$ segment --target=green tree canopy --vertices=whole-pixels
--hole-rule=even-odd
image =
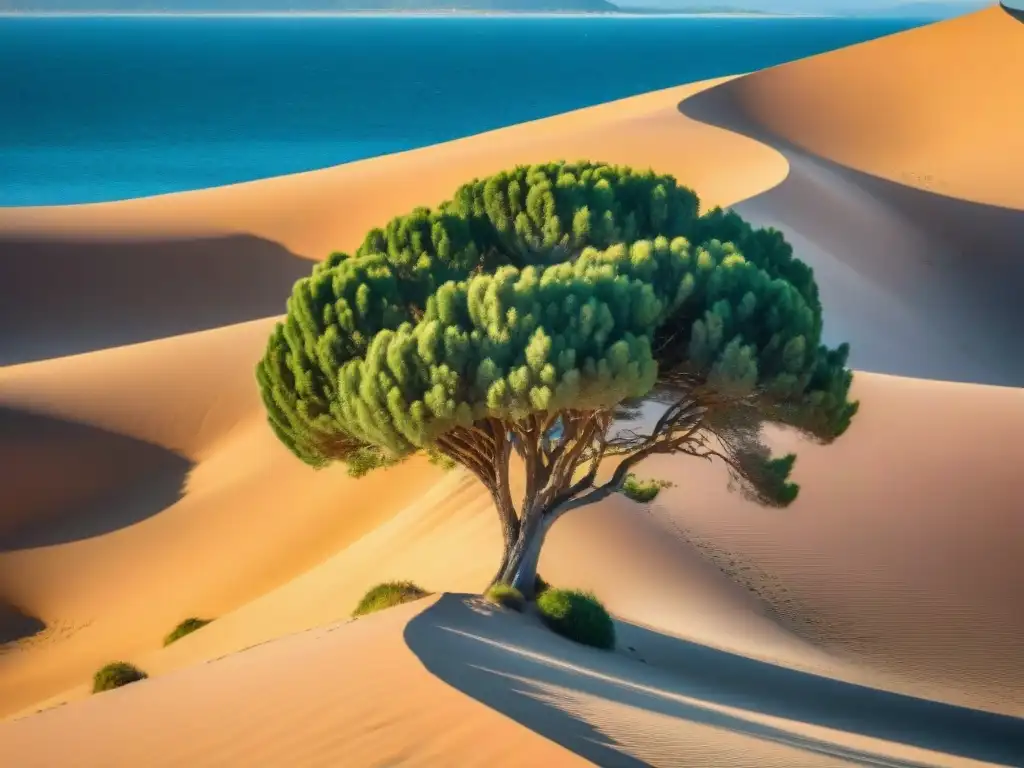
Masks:
[[[788,479],[794,457],[772,458],[760,437],[763,423],[786,423],[827,442],[846,430],[858,406],[848,401],[847,345],[830,350],[821,343],[822,311],[811,268],[796,259],[779,231],[752,228],[735,213],[715,209],[700,215],[697,196],[670,176],[594,163],[551,163],[513,169],[465,185],[435,210],[419,208],[371,231],[354,254],[334,253],[294,286],[286,317],[273,334],[256,372],[272,428],[297,457],[316,468],[341,460],[357,475],[424,450],[464,465],[489,488],[502,521],[507,550],[498,576],[530,592],[544,532],[563,512],[598,499],[619,488],[632,466],[652,453],[680,453],[723,460],[744,489],[762,504],[786,505],[798,490]],[[524,462],[528,494],[518,509],[509,498],[508,473],[513,447]],[[645,430],[632,421],[644,400],[660,403],[661,414]],[[599,463],[614,456],[619,463],[610,480],[596,485]]]

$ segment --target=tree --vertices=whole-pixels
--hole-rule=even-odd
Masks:
[[[354,254],[334,253],[295,284],[285,320],[274,331],[256,373],[272,428],[293,454],[316,468],[341,460],[356,477],[421,451],[466,468],[489,490],[501,523],[505,553],[494,580],[512,584],[530,599],[544,537],[557,518],[617,491],[635,466],[649,455],[671,453],[723,461],[742,490],[761,504],[783,506],[795,499],[798,489],[789,479],[795,456],[772,457],[761,436],[765,423],[787,424],[826,443],[844,432],[858,407],[849,401],[848,346],[829,349],[821,344],[821,306],[811,269],[795,258],[780,232],[749,227],[736,213],[714,209],[700,216],[697,196],[670,176],[593,163],[553,163],[512,169],[465,185],[434,211],[421,207],[370,232]],[[513,455],[522,465],[526,493],[516,506],[508,482]]]

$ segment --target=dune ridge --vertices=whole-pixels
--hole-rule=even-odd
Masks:
[[[679,107],[689,116],[771,145],[786,158],[790,172],[781,184],[742,202],[736,209],[751,221],[780,228],[815,266],[834,338],[851,341],[854,365],[862,369],[920,377],[1014,386],[1024,385],[1024,346],[1015,330],[1024,320],[1016,292],[1024,280],[1024,263],[1015,256],[1024,235],[1024,200],[1019,193],[1019,159],[1024,153],[1020,132],[1004,130],[1024,118],[1024,96],[1006,85],[1024,76],[1024,66],[1012,52],[1024,44],[1024,26],[998,6],[978,13],[748,75],[684,101]],[[965,39],[986,41],[985,45],[961,45]]]
[[[0,211],[0,263],[14,288],[83,259],[82,285],[55,285],[56,309],[0,336],[0,458],[5,480],[0,530],[0,633],[0,683],[0,751],[22,766],[290,764],[535,765],[936,766],[1013,765],[1024,752],[1024,662],[1019,523],[1024,487],[1007,448],[1024,428],[1024,355],[1011,332],[1024,275],[1006,250],[1018,242],[1024,204],[1015,194],[1024,151],[990,122],[1002,104],[1019,105],[1020,67],[1012,55],[1024,25],[999,8],[749,75],[674,88],[437,146],[296,176],[120,203]],[[619,620],[621,646],[614,655],[576,648],[531,623],[468,598],[487,581],[499,554],[499,533],[485,493],[467,476],[414,462],[356,481],[339,468],[314,473],[289,455],[267,428],[251,372],[294,278],[332,250],[357,246],[366,229],[418,204],[436,204],[461,182],[512,163],[587,157],[672,172],[710,204],[733,205],[754,222],[778,225],[815,270],[826,309],[826,335],[853,341],[861,412],[850,432],[830,447],[811,446],[779,431],[777,447],[797,449],[801,498],[785,512],[763,510],[728,492],[721,468],[686,459],[652,458],[640,472],[676,482],[646,509],[620,497],[569,515],[554,528],[540,569],[551,582],[595,589]],[[351,623],[344,619],[366,587],[386,579],[411,579],[442,595]],[[90,698],[88,678],[100,664],[120,656],[151,672],[150,680]],[[139,302],[126,296],[118,270],[151,257],[168,287]],[[967,52],[968,66],[939,69],[955,80],[947,93],[919,75],[946,45]],[[217,620],[165,649],[160,638],[189,614]],[[940,168],[942,190],[903,178]],[[83,286],[110,286],[97,303],[74,295]],[[880,104],[891,107],[892,133],[871,116]],[[914,127],[929,140],[902,160]],[[999,273],[1001,280],[969,279],[972,271]],[[946,107],[970,118],[940,122]],[[801,122],[797,110],[829,104]],[[37,294],[12,290],[13,306]]]

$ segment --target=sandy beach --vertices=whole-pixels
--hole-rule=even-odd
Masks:
[[[832,766],[1012,766],[1024,764],[1024,493],[1018,436],[1024,431],[1024,263],[1018,257],[1024,238],[1024,24],[1005,9],[991,9],[744,76],[684,85],[426,148],[302,174],[151,198],[80,206],[0,209],[0,461],[0,761],[6,768],[232,766],[686,766],[772,768]],[[674,482],[649,506],[618,496],[566,515],[549,536],[540,569],[551,583],[593,590],[614,614],[621,643],[611,654],[571,644],[528,617],[497,609],[478,599],[500,556],[500,531],[488,494],[468,472],[443,472],[420,458],[357,480],[338,466],[315,473],[288,453],[268,427],[252,372],[294,281],[332,251],[354,249],[367,230],[419,205],[436,205],[463,182],[514,164],[584,158],[656,169],[697,190],[704,206],[732,206],[755,223],[779,227],[815,273],[824,305],[827,342],[850,341],[860,413],[848,434],[827,448],[774,432],[775,446],[796,451],[801,497],[787,510],[763,509],[729,491],[723,468],[684,457],[652,457],[640,472]],[[433,596],[356,621],[347,616],[367,587],[391,579],[416,581]],[[92,672],[114,658],[133,662],[151,678],[118,690],[90,696]],[[216,621],[166,648],[162,637],[188,615]]]

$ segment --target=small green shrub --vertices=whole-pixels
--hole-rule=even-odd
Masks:
[[[550,584],[543,579],[542,576],[538,573],[535,580],[535,597],[538,597],[549,589],[550,589]]]
[[[593,594],[577,590],[566,590],[549,588],[537,600],[537,606],[542,620],[555,632],[579,643],[606,650],[614,649],[615,644],[615,631],[613,621],[605,608]]]
[[[181,622],[170,634],[164,638],[163,646],[167,646],[187,635],[192,633],[211,623],[212,619],[203,619],[191,617]]]
[[[663,488],[672,487],[672,482],[661,480],[641,480],[637,478],[635,474],[629,474],[626,478],[620,492],[632,500],[638,503],[647,503],[654,500]]]
[[[93,679],[93,694],[121,687],[147,678],[148,676],[145,672],[126,662],[113,662],[106,665],[96,672]]]
[[[370,589],[364,596],[354,610],[351,615],[357,617],[398,605],[420,599],[431,594],[411,582],[386,582],[378,585]]]
[[[526,602],[522,593],[517,589],[509,585],[501,583],[498,583],[491,586],[485,594],[485,598],[494,604],[520,612],[524,609]]]

